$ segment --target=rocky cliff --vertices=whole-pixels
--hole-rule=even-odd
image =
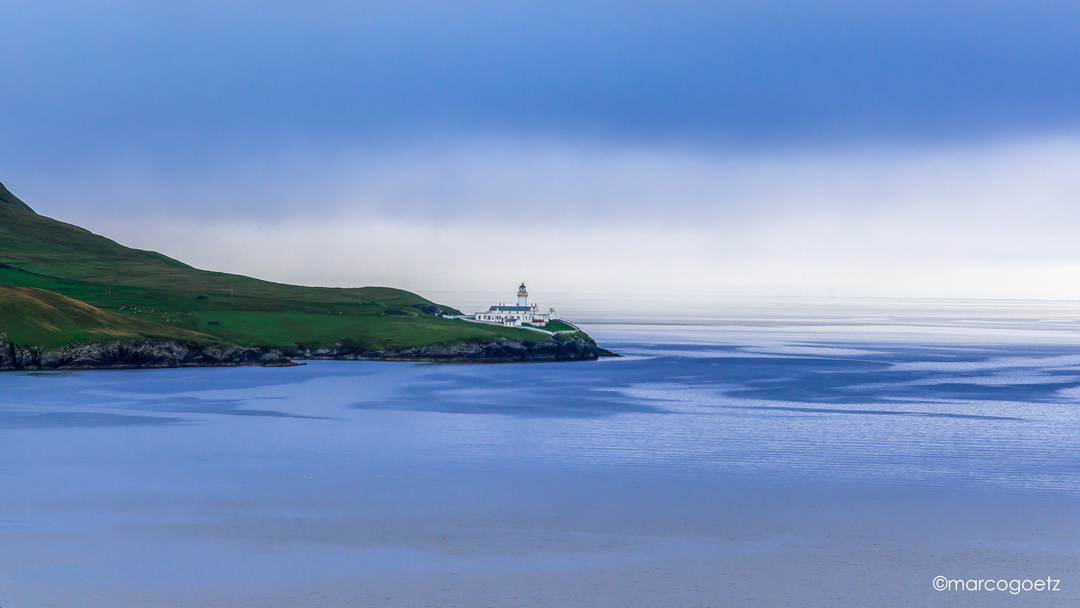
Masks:
[[[0,371],[70,369],[122,369],[246,365],[283,366],[294,364],[279,351],[254,348],[220,347],[164,341],[150,341],[81,343],[50,349],[33,346],[16,346],[0,334]]]
[[[279,349],[222,347],[162,341],[84,343],[49,349],[30,346],[16,346],[0,334],[0,371],[26,370],[121,369],[253,365],[262,366],[282,366],[295,365],[292,359],[475,362],[581,361],[616,355],[598,346],[593,340],[578,335],[553,337],[534,344],[501,337],[479,342],[421,347],[395,351],[364,350],[339,346],[331,349]]]
[[[335,348],[297,351],[288,354],[299,359],[367,360],[481,362],[571,361],[594,360],[602,356],[618,356],[600,347],[590,338],[579,335],[556,335],[537,343],[527,343],[519,340],[502,337],[495,337],[481,342],[469,342],[452,345],[436,345],[391,351],[352,349],[339,346]]]

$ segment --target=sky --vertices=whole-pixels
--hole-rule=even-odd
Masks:
[[[1080,293],[1080,108],[1080,4],[1073,2],[688,1],[476,2],[191,1],[175,3],[8,0],[0,44],[0,180],[38,211],[140,248],[155,249],[193,265],[293,283],[342,286],[392,285],[420,292],[511,290],[524,279],[533,292],[1072,299]]]

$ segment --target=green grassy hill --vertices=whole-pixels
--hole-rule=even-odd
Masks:
[[[196,343],[216,343],[221,341],[208,335],[167,326],[108,312],[78,301],[44,290],[0,284],[0,331],[11,343],[46,347],[60,346],[73,341],[126,340],[160,339]]]
[[[0,184],[0,283],[45,290],[123,317],[178,330],[193,332],[245,346],[330,347],[337,343],[356,348],[393,349],[485,339],[498,335],[536,342],[538,332],[484,325],[434,316],[436,311],[458,312],[409,292],[386,287],[336,288],[306,287],[280,284],[238,275],[200,270],[155,252],[132,249],[78,227],[37,214]],[[27,339],[46,340],[52,344],[96,338],[77,332],[75,326],[60,325],[55,336],[27,333]],[[27,311],[21,307],[15,317],[0,316],[0,331],[16,340],[13,328]]]

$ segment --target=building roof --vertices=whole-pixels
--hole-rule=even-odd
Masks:
[[[496,305],[490,307],[489,311],[528,311],[532,310],[532,307],[526,306],[500,306]]]

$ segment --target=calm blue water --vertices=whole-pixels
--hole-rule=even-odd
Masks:
[[[0,375],[0,606],[610,606],[1076,605],[1080,583],[1080,336],[1073,317],[1041,310],[968,310],[959,304],[899,310],[777,308],[663,323],[595,323],[586,329],[624,357],[587,363],[483,365],[318,362],[289,370],[252,368]],[[942,596],[929,588],[937,573],[958,579],[978,576],[1063,578],[1064,593]]]

